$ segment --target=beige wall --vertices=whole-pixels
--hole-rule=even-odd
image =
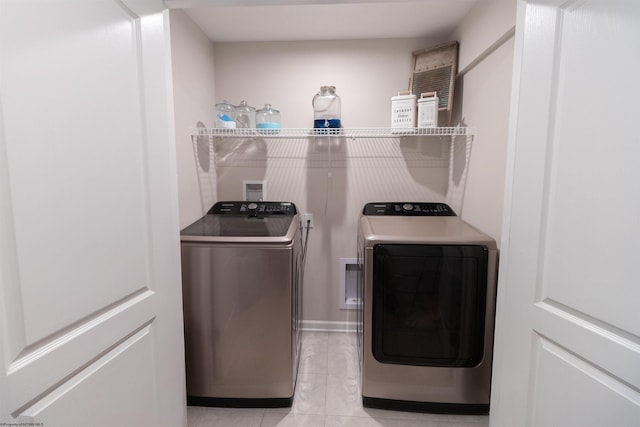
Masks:
[[[174,101],[178,172],[180,227],[184,228],[202,216],[201,198],[195,165],[193,149],[190,136],[191,129],[195,129],[198,121],[202,122],[208,127],[213,127],[213,106],[215,102],[214,78],[215,74],[213,45],[204,34],[183,11],[173,8],[170,12],[170,23]]]
[[[459,69],[463,74],[456,80],[457,92],[454,116],[456,120],[474,128],[476,133],[474,137],[465,194],[460,216],[493,237],[500,246],[507,144],[514,46],[513,31],[515,24],[516,0],[480,0],[465,18],[450,38],[460,40]]]
[[[281,111],[282,126],[289,128],[307,128],[313,126],[313,116],[312,99],[322,85],[335,85],[342,100],[342,118],[344,127],[384,127],[390,125],[391,106],[390,97],[396,95],[398,91],[407,90],[412,62],[412,51],[435,43],[431,41],[410,39],[392,39],[386,40],[309,41],[289,42],[237,43],[216,43],[216,95],[218,100],[226,99],[233,104],[239,104],[243,99],[256,108],[262,108],[266,102]]]
[[[356,232],[358,216],[365,202],[393,200],[444,200],[448,176],[448,144],[437,138],[413,139],[388,138],[384,139],[301,139],[277,139],[225,140],[218,143],[218,195],[220,199],[242,199],[242,180],[266,180],[268,199],[293,201],[301,211],[313,214],[315,227],[311,230],[304,293],[304,316],[306,320],[322,322],[345,322],[349,312],[339,309],[339,258],[354,258],[356,254]],[[413,51],[437,43],[420,40],[359,40],[355,41],[260,43],[216,43],[216,95],[237,104],[242,100],[260,108],[266,101],[282,111],[282,127],[311,127],[313,118],[312,98],[322,84],[334,84],[342,100],[342,119],[345,127],[389,127],[391,118],[391,97],[408,87]]]
[[[476,4],[459,25],[450,38],[460,40],[459,65],[459,70],[463,70],[480,57],[484,51],[492,45],[515,26],[516,0],[478,0]]]
[[[500,246],[502,222],[503,198],[504,192],[511,81],[514,43],[512,38],[457,81],[463,87],[462,108],[462,121],[475,129],[475,133],[467,178],[466,189],[460,216],[494,238]]]
[[[413,139],[335,139],[331,141],[302,139],[227,139],[216,143],[217,165],[214,178],[219,200],[242,199],[242,180],[266,180],[268,199],[293,201],[301,211],[314,214],[315,229],[311,229],[304,295],[304,319],[326,327],[339,327],[353,315],[339,308],[339,258],[355,258],[357,219],[364,203],[371,201],[409,200],[443,200],[447,190],[449,152],[448,141],[435,138]],[[390,98],[408,86],[413,51],[436,44],[445,40],[394,39],[317,42],[215,43],[215,65],[209,55],[201,75],[192,77],[185,71],[178,78],[192,90],[204,83],[208,94],[215,93],[215,103],[224,99],[236,104],[243,100],[258,108],[267,103],[282,111],[282,127],[311,127],[313,118],[312,98],[322,84],[333,84],[342,98],[342,119],[345,127],[389,127],[391,112]],[[452,37],[460,41],[461,68],[471,65],[459,83],[457,116],[477,130],[472,149],[466,190],[461,211],[464,218],[499,240],[501,218],[513,44],[508,40],[485,58],[481,54],[514,25],[516,1],[496,0],[481,0]],[[200,202],[194,204],[195,165],[189,140],[184,155],[189,158],[181,168],[181,188],[184,216],[200,214]],[[186,114],[184,122],[190,126],[213,107],[214,101],[210,100]],[[181,108],[193,108],[191,95],[176,103],[177,117]],[[174,55],[174,67],[186,67],[184,63],[178,64]],[[214,75],[215,91],[210,87]],[[191,37],[200,38],[195,30]],[[191,62],[188,68],[198,67]]]

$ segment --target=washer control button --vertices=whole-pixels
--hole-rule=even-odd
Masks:
[[[412,204],[406,203],[404,204],[403,205],[403,209],[406,211],[412,211],[414,207]]]
[[[257,209],[258,205],[257,203],[249,203],[247,207],[248,207],[249,210],[253,210]]]

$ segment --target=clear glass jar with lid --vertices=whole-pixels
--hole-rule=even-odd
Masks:
[[[226,100],[221,103],[215,104],[215,128],[236,129],[236,122],[235,120],[236,116],[235,107],[229,103]]]
[[[341,128],[341,98],[336,94],[336,90],[335,86],[321,86],[320,91],[313,97],[314,119],[314,129],[337,129]]]
[[[281,126],[280,123],[280,111],[272,108],[271,104],[266,104],[264,108],[256,111],[256,127],[260,133],[278,133]]]
[[[246,101],[243,100],[239,105],[235,107],[236,119],[236,128],[255,128],[256,126],[255,119],[256,115],[256,111],[254,107],[249,106]]]

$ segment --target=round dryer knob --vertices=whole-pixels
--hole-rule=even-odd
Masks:
[[[403,205],[403,209],[406,211],[412,211],[414,207],[412,204],[406,203],[404,204]]]
[[[249,210],[253,210],[257,209],[258,205],[257,203],[249,203],[247,207]]]

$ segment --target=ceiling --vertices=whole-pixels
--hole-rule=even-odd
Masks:
[[[478,0],[164,0],[169,8],[182,8],[213,42],[223,42],[368,39],[391,38],[419,38],[442,39],[447,37]]]

